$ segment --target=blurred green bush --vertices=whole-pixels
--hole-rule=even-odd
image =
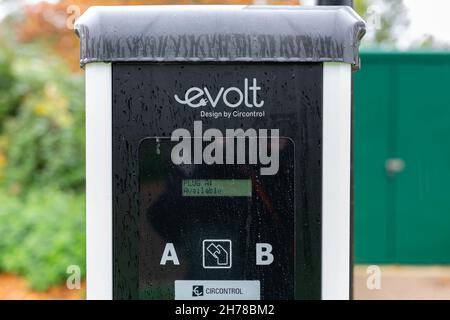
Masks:
[[[79,265],[84,274],[85,257],[84,154],[84,82],[81,74],[74,74],[56,57],[45,51],[42,46],[30,44],[24,45],[10,40],[0,42],[0,272],[9,272],[23,275],[34,289],[44,290],[54,284],[62,283],[67,276],[66,269],[69,265]]]
[[[7,78],[10,84],[0,87],[0,97],[6,97],[0,107],[4,111],[0,113],[0,152],[3,156],[0,162],[0,186],[8,189],[13,192],[18,193],[33,187],[51,186],[64,189],[79,190],[84,189],[84,104],[83,81],[81,75],[72,75],[56,57],[39,54],[33,54],[33,49],[28,47],[16,49],[15,54],[8,54],[8,49],[4,55],[10,59],[0,59],[0,79]]]
[[[84,196],[79,194],[66,193],[59,191],[47,189],[39,190],[30,190],[24,198],[12,197],[4,194],[0,195],[0,252],[0,267],[2,271],[14,273],[24,276],[32,288],[39,290],[46,290],[49,286],[62,283],[67,276],[66,272],[68,265],[78,265],[84,274],[85,266],[85,241]]]

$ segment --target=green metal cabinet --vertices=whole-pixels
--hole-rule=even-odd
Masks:
[[[355,255],[357,263],[403,263],[407,264],[450,263],[450,53],[400,53],[366,52],[361,55],[362,69],[354,74],[354,204]]]

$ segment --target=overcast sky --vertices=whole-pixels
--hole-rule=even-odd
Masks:
[[[450,21],[449,17],[450,13],[450,0],[404,0],[405,5],[407,6],[409,11],[408,13],[410,21],[410,25],[407,31],[407,35],[408,40],[420,38],[422,36],[429,34],[434,36],[442,41],[450,42]]]

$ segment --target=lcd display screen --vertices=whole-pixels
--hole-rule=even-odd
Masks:
[[[185,197],[251,197],[252,195],[251,180],[247,179],[184,179],[182,182],[182,195]]]

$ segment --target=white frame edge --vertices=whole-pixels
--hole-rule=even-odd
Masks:
[[[351,172],[351,65],[343,63],[323,63],[323,134],[322,205],[322,300],[345,300],[350,298],[350,266],[351,226],[350,222]]]
[[[86,263],[87,285],[87,299],[94,300],[105,300],[112,299],[112,261],[113,257],[112,250],[112,129],[112,71],[111,64],[105,63],[91,63],[86,65],[85,70],[86,110],[86,239]]]

